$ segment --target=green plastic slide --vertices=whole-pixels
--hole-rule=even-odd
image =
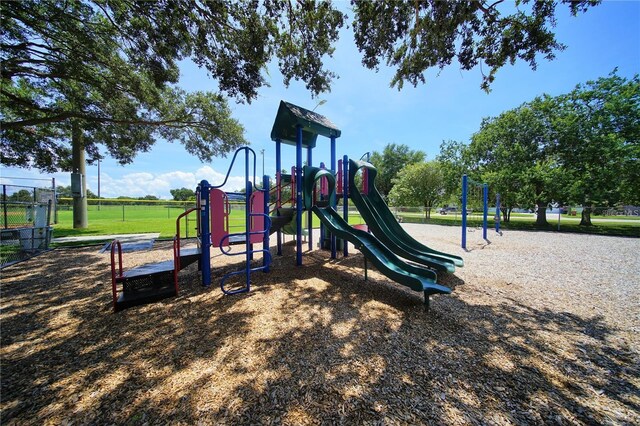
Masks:
[[[383,274],[392,280],[416,291],[424,292],[426,304],[428,300],[428,296],[432,294],[448,294],[452,292],[449,288],[436,283],[437,276],[434,271],[406,263],[392,252],[374,236],[364,231],[352,228],[332,207],[323,207],[313,206],[312,210],[329,230],[338,237],[350,242]]]
[[[375,178],[378,171],[368,162],[350,160],[349,168],[350,188],[350,197],[374,235],[396,254],[406,259],[443,271],[453,272],[456,266],[460,267],[464,265],[463,259],[459,256],[449,254],[432,249],[422,244],[409,235],[399,223],[375,187]],[[354,182],[357,171],[365,167],[368,171],[369,187],[368,194],[362,194]]]

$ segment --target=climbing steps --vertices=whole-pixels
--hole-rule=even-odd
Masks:
[[[199,261],[201,252],[200,246],[192,248],[181,248],[180,237],[180,219],[199,209],[193,208],[182,213],[176,220],[176,235],[173,242],[173,259],[139,266],[124,271],[122,259],[122,243],[115,239],[111,245],[111,269],[113,308],[117,312],[131,307],[154,302],[170,297],[177,296],[179,290],[178,283],[178,272],[190,265]]]
[[[174,238],[174,259],[160,262],[143,265],[124,271],[122,267],[122,252],[121,243],[116,239],[111,245],[111,265],[112,285],[113,307],[116,312],[135,306],[156,302],[165,298],[177,296],[178,292],[178,272],[199,260],[200,256],[200,248],[179,249],[179,238]]]

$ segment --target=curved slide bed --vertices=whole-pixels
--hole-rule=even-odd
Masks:
[[[372,235],[364,231],[352,228],[332,207],[323,207],[313,206],[312,210],[327,228],[338,237],[350,242],[383,274],[394,281],[410,288],[415,291],[424,292],[426,306],[428,306],[430,294],[448,294],[452,292],[449,288],[436,283],[436,273],[430,270],[408,264],[399,258]]]
[[[456,266],[464,266],[462,257],[434,250],[422,244],[409,235],[397,221],[375,186],[375,178],[378,172],[369,162],[349,160],[350,197],[374,235],[378,238],[397,255],[412,261],[443,271],[453,272]],[[367,168],[369,175],[369,189],[368,194],[362,194],[354,183],[356,172],[362,168]]]

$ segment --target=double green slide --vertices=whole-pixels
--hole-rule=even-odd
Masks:
[[[350,161],[350,166],[350,177],[351,197],[373,234],[351,227],[331,206],[313,205],[312,191],[316,181],[324,177],[328,180],[330,191],[330,198],[335,196],[335,176],[326,170],[308,166],[304,166],[304,192],[305,208],[314,212],[331,233],[337,237],[350,242],[375,266],[377,270],[392,280],[413,290],[423,292],[427,309],[429,302],[429,294],[447,294],[451,292],[449,288],[436,283],[437,275],[434,270],[453,272],[456,266],[462,266],[462,258],[435,251],[421,244],[408,235],[396,221],[395,217],[375,188],[376,169],[368,163]],[[356,172],[364,166],[369,170],[370,191],[368,195],[362,195],[353,183]],[[406,259],[418,264],[409,263]]]

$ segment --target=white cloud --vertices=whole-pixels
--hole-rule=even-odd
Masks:
[[[226,174],[221,173],[208,166],[199,167],[195,172],[172,171],[161,173],[140,172],[125,174],[117,178],[105,173],[101,174],[101,197],[114,198],[119,196],[138,197],[153,195],[163,199],[171,199],[170,190],[183,187],[195,189],[201,180],[206,180],[212,185],[217,185],[222,183]],[[238,176],[229,176],[225,190],[232,191],[244,188],[244,177]],[[88,184],[89,188],[97,194],[97,177],[90,177]]]

